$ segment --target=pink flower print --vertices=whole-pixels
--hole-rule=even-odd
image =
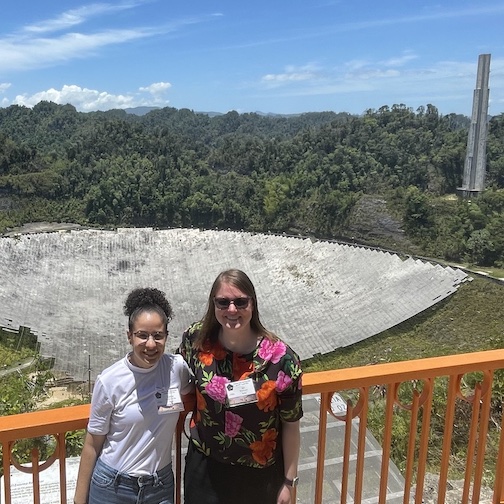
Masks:
[[[226,400],[226,390],[225,386],[231,381],[224,377],[218,376],[214,376],[211,380],[206,386],[205,390],[209,397],[218,402],[224,404]]]
[[[273,342],[265,338],[261,343],[258,354],[260,358],[264,359],[266,361],[270,361],[274,364],[278,363],[283,356],[285,355],[286,351],[286,345],[281,341],[277,341]]]
[[[275,387],[277,392],[281,392],[288,388],[291,385],[292,381],[291,377],[286,374],[282,371],[279,371]]]
[[[243,418],[238,415],[228,411],[226,411],[225,416],[225,435],[231,438],[233,438],[237,435],[240,430],[243,420]]]

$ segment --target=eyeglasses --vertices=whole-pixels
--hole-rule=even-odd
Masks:
[[[231,303],[235,306],[236,309],[244,309],[248,307],[250,299],[250,297],[241,297],[233,299],[226,298],[222,297],[217,297],[213,300],[216,308],[223,310],[229,308]]]
[[[132,334],[144,342],[148,341],[151,336],[155,342],[160,342],[164,340],[167,336],[169,334],[166,332],[157,332],[151,333],[144,331],[137,331]]]

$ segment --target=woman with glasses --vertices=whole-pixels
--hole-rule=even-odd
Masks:
[[[183,410],[183,395],[193,392],[193,388],[190,370],[181,356],[164,353],[168,332],[167,326],[172,316],[172,309],[163,292],[153,288],[140,288],[132,291],[125,301],[124,312],[128,319],[128,340],[132,348],[126,356],[102,372],[97,378],[93,391],[90,416],[81,457],[74,500],[75,504],[172,504],[174,500],[174,479],[171,462],[172,440],[179,416],[179,412]]]
[[[195,376],[197,405],[191,421],[191,433],[186,461],[184,481],[184,504],[293,504],[292,488],[298,484],[297,471],[300,443],[299,421],[302,416],[301,387],[301,370],[299,358],[284,342],[263,326],[260,320],[255,289],[250,279],[242,270],[230,269],[219,274],[211,288],[206,312],[202,320],[190,326],[183,336],[180,351]]]

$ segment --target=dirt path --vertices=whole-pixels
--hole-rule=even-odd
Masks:
[[[31,366],[35,360],[35,358],[28,358],[18,364],[14,366],[10,366],[4,369],[0,370],[0,377],[6,376],[13,373],[27,368]]]
[[[4,236],[11,237],[21,234],[38,233],[42,233],[60,231],[65,231],[75,229],[80,229],[83,227],[78,224],[70,223],[44,222],[36,222],[32,223],[27,223],[19,227],[12,229],[4,234]]]
[[[50,388],[48,392],[48,397],[38,404],[38,408],[45,408],[59,402],[69,399],[82,399],[82,394],[74,392],[63,386],[56,386]]]

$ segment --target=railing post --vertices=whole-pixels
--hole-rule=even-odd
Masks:
[[[504,502],[504,413],[501,419],[501,423],[500,427],[501,431],[499,439],[499,451],[497,457],[497,463],[495,467],[495,477],[494,492],[492,501],[494,504],[498,504]]]
[[[364,473],[365,446],[366,442],[367,419],[368,415],[369,397],[369,387],[361,388],[362,408],[359,415],[359,424],[358,441],[357,456],[354,501],[356,504],[360,504],[362,499],[362,492]]]
[[[491,388],[486,390],[483,400],[480,406],[479,431],[479,437],[477,446],[476,461],[474,476],[472,503],[474,504],[478,504],[481,490],[481,485],[483,474],[487,439],[488,425],[490,415],[491,397]],[[493,372],[489,373],[491,383],[493,379]]]
[[[341,489],[341,504],[346,504],[347,500],[348,488],[348,483],[350,460],[351,438],[353,426],[353,406],[351,401],[347,401],[345,427],[345,437],[344,442],[343,463],[342,478]]]
[[[31,452],[32,475],[33,485],[33,498],[34,504],[40,504],[40,490],[39,467],[39,454],[38,449],[34,448]]]
[[[444,432],[440,474],[438,486],[438,504],[444,503],[445,499],[449,465],[451,443],[453,432],[453,425],[455,414],[455,405],[457,394],[457,389],[459,385],[461,377],[452,375],[449,379],[446,411],[445,415]]]
[[[414,390],[410,416],[411,418],[407,453],[406,460],[405,484],[403,500],[403,504],[408,504],[410,499],[410,495],[413,478],[414,461],[417,433],[418,416],[419,406],[419,394],[417,390]]]
[[[11,486],[10,469],[11,451],[14,441],[10,442],[2,442],[3,464],[4,490],[5,504],[11,504]]]
[[[394,383],[387,386],[386,399],[386,408],[382,455],[380,479],[379,500],[378,499],[379,504],[385,504],[386,502],[389,467],[389,462],[391,447],[394,400],[399,383]]]
[[[493,503],[496,504],[504,503],[504,412],[502,412],[500,430],[499,447],[496,466],[495,473],[495,478],[493,498]]]
[[[415,498],[415,502],[419,503],[423,503],[423,493],[428,449],[432,404],[434,384],[434,379],[429,379],[425,381],[424,386],[428,387],[428,394],[423,406],[423,410],[419,449],[419,456],[417,476],[417,485]]]
[[[175,504],[181,504],[181,480],[182,482],[181,464],[182,456],[181,458],[182,442],[182,435],[184,428],[185,414],[181,413],[178,420],[177,427],[175,433],[175,444],[176,448],[175,459]]]
[[[67,494],[66,461],[66,444],[65,433],[59,433],[54,435],[57,441],[58,458],[59,462],[60,486],[60,500],[61,504],[67,504]]]
[[[315,504],[322,504],[325,457],[326,432],[327,430],[327,414],[329,406],[329,401],[330,393],[321,393],[320,398],[319,429],[318,438],[317,461],[316,473],[315,490]]]

